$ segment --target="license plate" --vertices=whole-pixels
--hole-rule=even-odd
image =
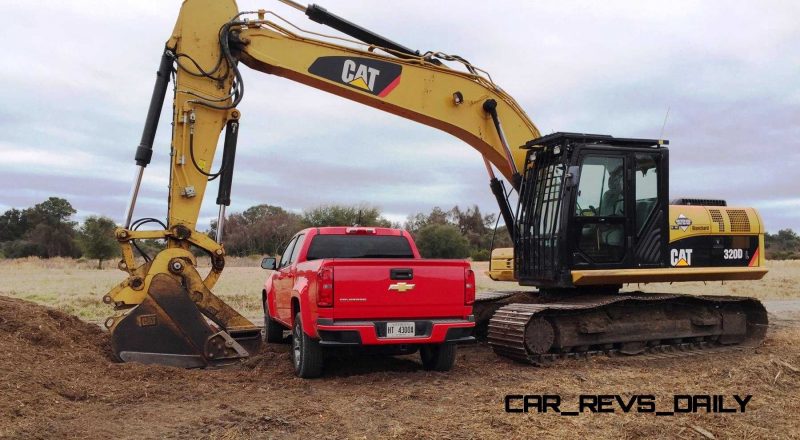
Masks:
[[[388,322],[386,329],[387,329],[386,336],[388,338],[400,338],[415,337],[415,322]]]

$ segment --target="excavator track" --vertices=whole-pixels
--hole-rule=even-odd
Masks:
[[[583,295],[562,299],[553,299],[532,303],[514,303],[500,307],[490,319],[488,327],[488,342],[497,354],[520,362],[538,365],[547,365],[560,359],[597,356],[641,355],[638,359],[660,359],[731,351],[759,345],[765,337],[768,323],[766,310],[760,302],[751,298],[719,296],[698,296],[667,294],[647,294],[639,292],[613,295]]]

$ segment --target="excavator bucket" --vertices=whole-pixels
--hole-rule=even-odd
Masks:
[[[118,321],[111,329],[113,353],[122,361],[164,365],[187,368],[198,368],[223,365],[248,356],[259,349],[261,342],[261,329],[253,325],[222,329],[207,319],[178,280],[166,274],[154,275],[144,300]]]

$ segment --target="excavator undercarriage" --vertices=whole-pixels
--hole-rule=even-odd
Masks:
[[[497,354],[522,362],[543,365],[561,358],[588,356],[599,354],[620,355],[675,353],[687,354],[710,350],[759,345],[765,336],[767,328],[767,315],[762,303],[750,298],[723,296],[696,296],[634,292],[629,293],[590,295],[586,294],[556,297],[542,295],[532,297],[530,302],[503,305],[494,312],[488,323],[488,342]]]

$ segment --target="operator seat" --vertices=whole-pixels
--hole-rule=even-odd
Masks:
[[[622,167],[618,167],[610,173],[608,183],[608,188],[603,195],[599,209],[599,216],[624,216],[624,209],[623,172]],[[600,233],[602,240],[607,246],[622,247],[624,239],[624,227],[621,225],[606,225]]]
[[[622,170],[621,166],[610,173],[608,183],[608,188],[603,195],[600,205],[599,214],[601,216],[620,216],[624,215],[623,209],[624,205],[624,197],[622,179]]]

